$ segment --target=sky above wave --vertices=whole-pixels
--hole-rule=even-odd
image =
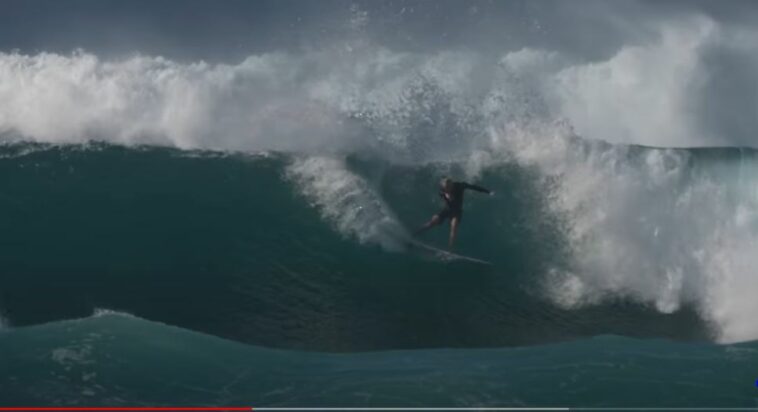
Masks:
[[[3,0],[0,16],[0,50],[33,53],[42,51],[67,53],[76,48],[82,48],[102,56],[120,55],[136,52],[175,59],[235,60],[256,53],[321,45],[340,39],[357,26],[375,43],[396,49],[429,51],[433,49],[468,48],[479,51],[491,49],[501,52],[527,47],[557,49],[587,58],[605,57],[624,45],[656,35],[655,26],[663,21],[689,14],[701,14],[727,26],[751,26],[758,17],[758,5],[749,0],[737,0],[718,2],[704,0],[620,1],[584,0],[568,2],[556,0],[470,1],[440,0],[413,1],[287,0],[228,1],[200,0],[168,1],[133,0],[125,1],[72,0],[64,2],[41,0]]]

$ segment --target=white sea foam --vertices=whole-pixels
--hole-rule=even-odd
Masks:
[[[98,318],[96,317],[111,316],[135,317],[131,314],[126,312],[102,308],[95,308],[91,317]]]
[[[321,211],[322,215],[342,234],[353,237],[364,243],[377,243],[389,250],[399,250],[402,246],[400,241],[405,231],[393,216],[391,211],[365,180],[348,170],[343,161],[334,158],[320,157],[309,157],[295,160],[287,169],[288,177],[297,183],[308,200]]]
[[[649,304],[665,314],[676,311],[684,304],[694,305],[705,318],[715,323],[719,340],[728,342],[758,338],[758,327],[748,314],[758,309],[753,297],[757,287],[755,250],[758,246],[758,196],[752,187],[758,183],[758,174],[745,173],[745,166],[733,161],[695,159],[691,152],[682,150],[634,148],[576,139],[571,130],[560,124],[543,124],[526,127],[505,124],[500,128],[492,128],[493,145],[510,151],[510,156],[521,164],[538,167],[546,177],[557,177],[559,183],[551,197],[554,211],[569,221],[566,235],[573,253],[570,267],[557,268],[545,279],[546,293],[558,304],[571,308],[624,297]]]
[[[471,135],[482,126],[476,122],[507,116],[565,118],[582,137],[618,143],[660,146],[740,145],[748,143],[718,132],[718,122],[704,126],[702,122],[718,109],[731,106],[729,101],[711,102],[709,93],[719,84],[718,61],[711,56],[716,50],[744,56],[744,63],[758,70],[758,30],[724,28],[703,16],[689,16],[661,24],[658,37],[647,43],[626,45],[604,60],[577,61],[554,50],[525,49],[500,56],[472,51],[396,52],[364,41],[298,53],[275,52],[251,56],[236,64],[180,63],[160,57],[136,56],[119,60],[104,60],[82,50],[71,55],[0,53],[0,131],[38,141],[70,143],[96,139],[126,144],[145,143],[171,145],[182,148],[315,152],[350,150],[367,146],[387,145],[408,151],[435,137],[450,146],[471,146]],[[734,105],[733,110],[745,114],[742,124],[758,124],[758,112]],[[751,77],[739,91],[753,97],[758,91]]]

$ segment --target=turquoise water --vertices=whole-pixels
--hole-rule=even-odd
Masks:
[[[3,270],[0,300],[4,328],[0,334],[0,403],[7,405],[207,405],[308,406],[756,406],[756,343],[718,345],[718,327],[696,300],[683,299],[679,309],[664,312],[640,294],[610,293],[605,300],[566,306],[547,293],[545,281],[556,268],[573,268],[573,249],[566,230],[567,218],[550,209],[550,185],[532,168],[508,161],[486,169],[477,181],[499,193],[494,199],[469,193],[457,251],[494,262],[492,266],[440,261],[408,250],[392,239],[427,219],[439,207],[434,188],[439,174],[461,172],[463,165],[431,163],[413,166],[353,154],[343,158],[344,167],[381,197],[380,206],[331,215],[298,176],[300,157],[283,154],[222,153],[99,144],[57,146],[14,143],[0,148],[0,266]],[[694,175],[725,176],[754,153],[727,149],[688,151],[688,166]],[[634,165],[653,149],[628,148],[628,164]],[[447,229],[439,227],[423,240],[443,246]],[[378,237],[360,238],[353,227],[376,231]],[[370,224],[387,221],[386,233]],[[743,184],[739,174],[731,186]]]
[[[91,315],[95,308],[107,308],[248,343],[285,348],[332,351],[446,347],[514,346],[605,334],[703,340],[709,336],[706,326],[691,308],[665,315],[633,301],[609,302],[598,307],[564,310],[546,300],[539,290],[541,277],[551,264],[560,264],[563,254],[558,221],[548,214],[530,173],[513,167],[493,171],[482,180],[503,195],[495,200],[469,193],[457,251],[494,262],[492,267],[435,261],[404,251],[388,251],[373,243],[363,244],[334,230],[285,175],[287,156],[274,155],[267,157],[97,146],[44,148],[25,155],[0,160],[3,242],[0,248],[0,263],[6,272],[2,306],[6,319],[18,326]],[[367,160],[351,159],[351,167],[369,177],[382,167],[389,168],[373,181],[404,227],[415,228],[440,209],[434,188],[437,172],[434,165],[425,168],[389,167]],[[447,229],[437,228],[423,239],[433,244],[445,245]]]
[[[315,405],[340,407],[443,406],[614,406],[639,407],[690,406],[707,407],[730,406],[755,407],[758,400],[754,386],[758,348],[754,343],[723,346],[710,344],[674,343],[659,339],[643,340],[612,336],[602,336],[565,343],[516,348],[410,350],[339,354],[270,349],[235,342],[125,315],[108,314],[100,316],[23,328],[0,334],[0,349],[15,356],[0,365],[0,402],[11,405],[205,405],[294,407]]]

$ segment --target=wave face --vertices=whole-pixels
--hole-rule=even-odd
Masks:
[[[679,150],[616,146],[563,137],[545,151],[527,147],[533,140],[510,140],[520,157],[478,159],[476,177],[499,194],[493,198],[469,194],[459,241],[459,252],[493,261],[492,267],[434,261],[406,250],[401,238],[439,208],[433,186],[441,173],[467,175],[471,161],[405,165],[363,156],[324,157],[283,154],[229,154],[143,147],[131,148],[102,144],[54,146],[19,143],[2,147],[2,208],[4,241],[0,257],[5,273],[1,306],[8,320],[17,326],[87,315],[96,307],[105,307],[220,336],[266,346],[334,351],[431,347],[466,347],[533,344],[603,334],[731,341],[753,338],[751,285],[754,182],[755,152],[735,149]],[[447,230],[440,228],[425,238],[429,243],[444,244]]]
[[[635,339],[607,336],[545,346],[522,348],[395,351],[353,354],[329,354],[275,350],[240,344],[170,326],[118,314],[105,314],[94,317],[17,329],[0,334],[0,349],[15,356],[0,364],[0,402],[7,405],[80,406],[105,404],[115,406],[149,405],[154,406],[257,406],[298,407],[302,405],[332,407],[473,407],[502,406],[665,407],[750,407],[755,404],[754,367],[758,354],[755,343],[725,346]],[[44,385],[37,378],[44,373]]]

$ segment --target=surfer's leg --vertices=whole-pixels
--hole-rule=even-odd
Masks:
[[[451,251],[453,248],[453,244],[454,244],[457,233],[460,218],[456,216],[456,217],[451,218],[450,223],[450,228],[449,245],[448,247]]]
[[[430,228],[440,223],[441,223],[441,221],[439,215],[434,215],[431,219],[420,228],[413,233],[414,237],[424,232]]]
[[[430,228],[434,226],[438,225],[442,223],[449,217],[450,217],[451,213],[450,209],[444,208],[439,212],[432,217],[429,221],[416,231],[413,234],[414,237],[424,232]]]

